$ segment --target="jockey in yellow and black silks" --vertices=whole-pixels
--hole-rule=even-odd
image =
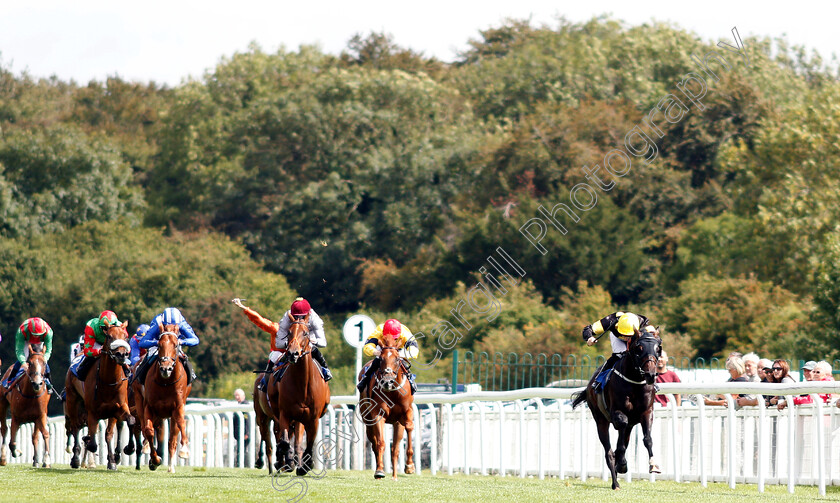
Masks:
[[[643,329],[657,336],[659,330],[652,326],[647,317],[629,312],[623,312],[619,311],[611,314],[583,328],[582,337],[590,347],[594,345],[603,333],[608,332],[613,353],[603,366],[598,376],[593,384],[593,388],[597,391],[602,390],[607,373],[618,361],[623,353],[627,352],[629,341],[636,331]]]

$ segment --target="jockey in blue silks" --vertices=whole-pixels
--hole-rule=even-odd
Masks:
[[[159,314],[149,323],[150,327],[146,333],[138,342],[138,348],[148,350],[147,355],[138,368],[136,377],[144,384],[148,369],[157,357],[157,346],[160,335],[160,328],[164,325],[173,324],[179,326],[179,341],[181,346],[187,347],[196,346],[200,342],[193,329],[177,308],[169,307]],[[179,349],[179,356],[187,371],[189,385],[196,377],[187,356]]]
[[[142,324],[137,327],[135,334],[130,338],[129,345],[131,349],[130,356],[130,365],[133,367],[144,355],[145,357],[146,350],[139,347],[139,342],[146,334],[151,327],[147,324]]]

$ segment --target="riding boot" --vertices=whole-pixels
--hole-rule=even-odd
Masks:
[[[188,377],[187,385],[191,384],[197,377],[189,360],[186,354],[181,353],[180,358],[187,372],[187,379]]]
[[[268,359],[265,370],[262,374],[260,381],[257,386],[258,391],[266,392],[267,383],[268,377],[273,370],[274,364],[270,359]]]
[[[46,385],[47,386],[48,394],[52,394],[57,393],[51,382],[51,376],[50,369],[48,364],[46,364],[46,368],[44,376]]]
[[[77,375],[80,380],[84,381],[88,372],[93,365],[96,361],[96,357],[85,355],[83,359],[79,365],[77,369]]]
[[[146,359],[142,360],[140,365],[136,372],[135,379],[139,380],[142,385],[144,385],[147,373],[149,368],[158,355],[147,353]]]
[[[8,379],[2,382],[2,387],[9,388],[11,384],[14,380],[21,367],[22,362],[16,361],[12,368],[11,372],[9,374]]]
[[[324,357],[320,351],[318,347],[313,347],[311,352],[312,358],[320,364],[322,368],[322,373],[325,381],[329,381],[333,377],[330,370],[327,365]]]
[[[357,388],[360,392],[364,391],[373,375],[379,368],[380,364],[380,358],[376,357],[371,363],[365,374],[359,383],[358,382]]]

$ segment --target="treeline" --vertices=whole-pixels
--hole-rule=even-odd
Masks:
[[[597,165],[690,72],[702,72],[692,55],[701,57],[717,47],[669,24],[633,26],[600,17],[581,24],[559,21],[555,27],[512,21],[482,32],[451,65],[395,45],[387,34],[356,36],[340,56],[311,47],[267,53],[257,46],[223,59],[201,79],[172,88],[113,79],[81,85],[0,70],[0,327],[7,342],[22,319],[39,314],[57,329],[57,355],[70,345],[88,319],[107,307],[139,324],[169,304],[180,306],[203,338],[194,359],[207,380],[256,368],[266,352],[268,340],[226,303],[235,294],[275,318],[298,292],[328,318],[330,362],[339,369],[336,385],[350,390],[352,353],[338,333],[347,313],[363,310],[381,318],[397,316],[427,334],[482,277],[478,270],[498,246],[507,251],[527,273],[521,285],[499,299],[499,315],[493,318],[475,315],[456,347],[489,351],[602,353],[581,347],[580,328],[616,308],[638,310],[662,324],[671,355],[712,357],[750,349],[764,356],[813,359],[840,356],[840,229],[840,102],[836,68],[782,40],[743,39],[749,62],[721,49],[731,68],[720,68],[700,107],[690,105],[679,121],[659,123],[663,135],[652,135],[658,155],[649,165],[641,161],[564,234],[551,229],[542,240],[543,255],[519,230],[539,209],[569,201],[570,189],[585,181],[583,168]],[[11,342],[0,345],[4,363],[14,356]],[[444,375],[445,362],[422,377]]]

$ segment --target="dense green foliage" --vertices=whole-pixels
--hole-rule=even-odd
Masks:
[[[0,71],[0,323],[6,338],[23,318],[40,314],[56,327],[62,351],[77,336],[85,320],[107,307],[139,323],[169,304],[182,307],[204,341],[193,353],[200,372],[221,391],[245,380],[242,373],[262,365],[269,338],[228,305],[234,295],[275,319],[298,291],[326,318],[331,343],[326,352],[338,374],[337,388],[350,390],[353,354],[337,332],[347,313],[365,309],[379,321],[396,316],[425,335],[424,355],[433,355],[431,331],[481,279],[479,269],[501,245],[528,274],[521,286],[499,297],[501,313],[490,321],[476,315],[456,346],[476,350],[599,354],[601,348],[581,348],[580,327],[615,309],[636,309],[663,325],[667,348],[673,356],[722,356],[732,350],[757,351],[763,356],[816,359],[840,356],[840,247],[840,89],[835,68],[779,39],[747,38],[746,58],[718,48],[730,67],[713,66],[702,110],[694,105],[672,125],[660,119],[661,136],[652,133],[659,156],[648,164],[634,157],[631,171],[609,191],[597,190],[598,201],[562,234],[550,226],[544,239],[545,255],[525,240],[519,228],[542,207],[569,202],[570,189],[585,181],[584,169],[600,163],[688,73],[704,71],[695,60],[716,47],[677,27],[659,24],[630,27],[602,17],[580,24],[559,21],[553,28],[516,20],[482,31],[455,63],[447,64],[400,47],[384,34],[353,37],[343,55],[328,55],[313,47],[269,53],[256,46],[223,59],[202,78],[171,89],[113,79],[86,86]],[[441,365],[419,373],[426,380],[446,375]],[[3,344],[0,353],[8,361],[11,345]]]

